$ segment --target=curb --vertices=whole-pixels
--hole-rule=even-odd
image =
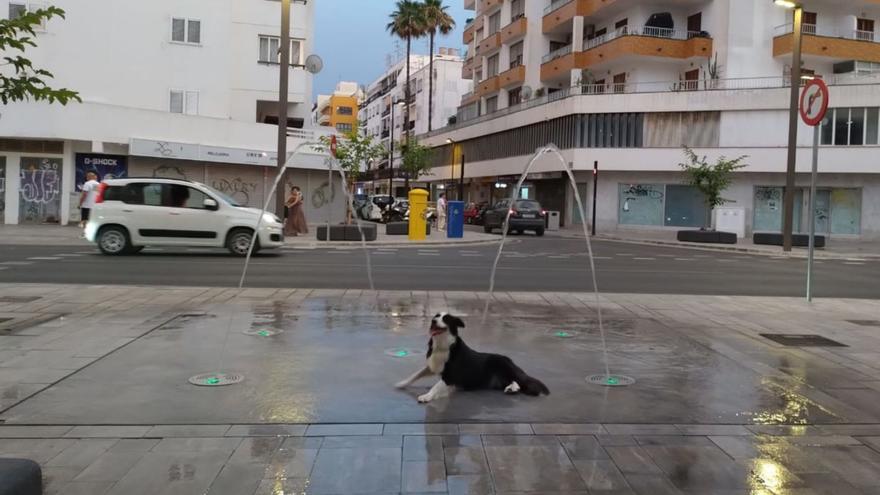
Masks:
[[[389,243],[384,243],[373,241],[366,242],[366,249],[401,248],[423,248],[427,247],[450,248],[461,246],[487,246],[500,244],[501,239],[500,235],[497,239],[485,240],[477,240],[450,242],[442,241],[426,241],[422,242],[418,241],[408,242],[404,241]],[[305,244],[286,244],[280,249],[287,250],[307,250],[330,249],[343,249],[362,248],[362,241],[316,241]],[[508,243],[515,243],[520,241],[508,240]]]

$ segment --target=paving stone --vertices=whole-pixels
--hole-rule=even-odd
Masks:
[[[601,424],[556,424],[532,424],[532,429],[536,435],[594,435],[608,433]]]
[[[750,436],[755,434],[743,426],[739,425],[675,425],[678,430],[685,435],[708,436]]]
[[[594,436],[561,436],[559,438],[563,446],[571,459],[575,461],[609,460],[610,458],[605,450]]]
[[[145,452],[149,451],[159,443],[160,439],[154,438],[150,438],[146,439],[121,439],[108,450],[108,452],[118,452],[122,453],[127,452]]]
[[[272,437],[276,436],[280,437],[289,436],[304,436],[308,425],[280,425],[266,424],[264,425],[232,425],[224,436],[233,437],[241,437],[264,436]]]
[[[314,424],[309,426],[305,434],[307,436],[320,436],[324,437],[329,436],[358,435],[382,435],[383,428],[383,424]]]
[[[23,426],[5,425],[0,427],[0,438],[57,438],[63,436],[74,427],[68,426]]]
[[[601,492],[629,490],[629,486],[626,482],[623,475],[612,461],[608,460],[573,460],[574,465],[588,489],[592,492]]]
[[[474,474],[481,474],[489,472],[486,456],[482,447],[446,447],[444,450],[446,472],[451,475]]]
[[[605,446],[638,446],[638,443],[632,435],[596,435],[596,438],[600,445]]]
[[[639,445],[643,446],[650,445],[685,445],[711,447],[716,446],[707,437],[699,436],[683,436],[661,435],[634,435],[635,438]]]
[[[147,452],[116,452],[108,451],[97,459],[73,479],[73,481],[92,482],[111,481],[115,482],[122,478]]]
[[[84,469],[110,449],[118,440],[114,439],[81,439],[72,444],[59,454],[45,464],[49,467],[68,467]]]
[[[560,446],[560,441],[555,435],[485,435],[483,438],[483,445],[487,447],[490,446],[530,446],[541,445]]]
[[[59,495],[104,495],[113,486],[114,482],[69,482],[60,486],[60,488],[56,491],[51,491],[51,489],[44,490],[44,495],[51,495],[55,493]]]
[[[193,452],[222,452],[230,454],[241,444],[242,439],[238,438],[164,438],[151,450],[154,452],[166,452],[170,453]]]
[[[312,472],[310,490],[314,493],[350,493],[354,492],[365,493],[378,492],[390,489],[399,491],[401,484],[401,449],[378,448],[380,449],[322,449],[319,453]]]
[[[616,465],[620,471],[627,475],[631,474],[638,475],[644,474],[649,475],[662,475],[663,473],[643,448],[630,446],[609,446],[604,448]]]
[[[515,435],[530,435],[534,433],[530,424],[493,424],[460,424],[459,427],[461,435],[471,434],[500,435],[508,434]]]
[[[229,454],[225,452],[204,452],[149,452],[121,479],[114,485],[108,493],[114,495],[150,495],[164,493],[186,494],[207,492],[212,483],[227,461]]]
[[[68,431],[64,436],[71,438],[142,438],[152,428],[148,426],[77,426]]]
[[[442,436],[441,439],[444,447],[483,447],[482,438],[478,435],[450,435],[448,436]]]
[[[311,472],[319,452],[317,449],[281,449],[274,454],[265,470],[264,477],[272,479],[280,477],[303,478],[307,478]]]
[[[449,495],[491,495],[495,493],[490,475],[486,474],[482,475],[451,475],[447,476],[447,486]]]
[[[430,493],[434,492],[447,493],[447,486],[445,466],[443,461],[407,461],[403,463],[403,493]]]
[[[268,464],[282,447],[283,442],[283,438],[273,437],[256,437],[254,438],[245,438],[235,450],[229,459],[229,463],[238,464],[256,464],[264,466]],[[315,449],[319,448],[321,444],[316,444]]]
[[[625,478],[630,487],[639,495],[680,495],[683,493],[665,477],[661,475],[627,474]],[[704,491],[700,491],[701,495],[706,495]]]
[[[417,436],[407,436],[403,437],[403,460],[406,461],[429,461],[444,460],[443,442],[441,437],[416,435]]]
[[[307,478],[279,478],[277,479],[265,479],[260,482],[254,495],[272,495],[289,494],[312,493],[319,493],[311,490],[311,481]],[[230,495],[235,495],[235,492],[230,492]]]
[[[486,454],[496,487],[498,492],[511,491],[524,491],[541,492],[586,490],[585,484],[561,446],[543,446],[510,446],[486,447]]]
[[[156,426],[149,430],[145,436],[157,438],[180,437],[222,437],[230,429],[230,425],[163,425]]]
[[[325,449],[342,448],[402,448],[403,441],[403,437],[399,436],[328,436],[323,438],[323,442],[321,448]]]
[[[459,435],[459,430],[458,425],[454,424],[385,424],[383,434],[388,435]]]
[[[606,424],[603,425],[609,434],[614,435],[681,435],[680,430],[673,425],[669,424],[665,425],[661,424]]]

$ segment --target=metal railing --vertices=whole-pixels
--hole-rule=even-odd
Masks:
[[[583,84],[561,89],[549,94],[545,94],[493,112],[477,116],[470,113],[460,111],[467,106],[459,107],[458,119],[456,123],[428,133],[423,137],[429,137],[498,118],[506,115],[574,96],[609,97],[629,94],[676,93],[720,91],[743,91],[780,89],[789,87],[789,78],[781,76],[773,77],[717,79],[710,79],[623,83]],[[822,78],[830,86],[844,86],[874,84],[880,84],[880,73],[867,75],[837,74]]]
[[[572,53],[572,45],[570,44],[565,46],[558,49],[554,50],[547,54],[542,57],[542,64],[546,63],[569,54]]]
[[[677,30],[665,28],[648,26],[624,26],[613,31],[585,41],[584,46],[584,51],[594,48],[624,36],[635,36],[652,37],[679,40],[687,40],[699,37],[709,37],[707,33],[695,31]]]
[[[549,6],[544,9],[544,15],[551,13],[556,10],[575,0],[554,0]]]
[[[866,31],[854,29],[843,29],[821,25],[811,24],[802,24],[802,33],[812,35],[825,37],[838,38],[877,43],[878,42],[873,31]],[[793,32],[793,23],[787,23],[774,27],[774,37],[782,36]]]

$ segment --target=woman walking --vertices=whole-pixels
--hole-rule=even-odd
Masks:
[[[291,193],[286,202],[288,213],[285,223],[284,234],[290,236],[296,236],[300,234],[308,234],[308,229],[303,208],[303,194],[298,186],[291,187]]]

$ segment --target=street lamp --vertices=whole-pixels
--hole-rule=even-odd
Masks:
[[[786,184],[784,192],[783,230],[783,251],[792,251],[792,238],[794,219],[794,205],[796,169],[797,141],[799,92],[801,76],[802,27],[803,11],[802,5],[791,0],[774,0],[774,4],[789,9],[793,9],[793,19],[792,40],[793,44],[792,55],[792,64],[790,74],[790,83],[791,87],[790,96],[788,145],[786,177]]]
[[[403,102],[399,101],[394,101],[392,97],[390,125],[390,139],[389,162],[389,196],[394,197],[393,188],[393,170],[394,148],[394,128],[395,106],[403,106]]]
[[[459,190],[458,192],[460,201],[464,201],[464,176],[465,156],[462,151],[461,158],[461,163],[459,181]],[[455,151],[456,141],[450,138],[447,138],[446,143],[452,145],[452,164],[451,168],[452,180],[455,181],[454,172],[454,167]]]

